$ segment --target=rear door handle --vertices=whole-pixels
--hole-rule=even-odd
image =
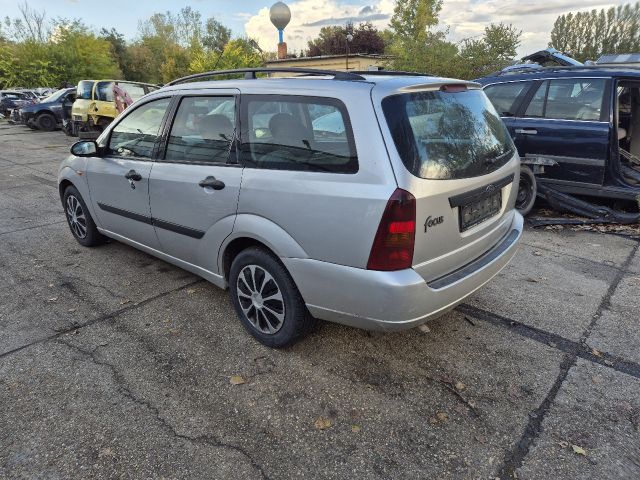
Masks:
[[[143,178],[142,177],[139,173],[132,169],[133,170],[130,170],[124,175],[126,179],[130,180],[131,181],[139,181]]]
[[[536,135],[538,133],[536,129],[524,129],[518,128],[520,129],[515,129],[515,133],[517,134]]]
[[[220,190],[224,188],[225,187],[225,183],[219,180],[212,176],[209,176],[199,182],[199,186],[200,186],[204,188],[211,188],[215,190]]]

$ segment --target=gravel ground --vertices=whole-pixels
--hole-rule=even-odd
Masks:
[[[80,247],[68,231],[56,186],[56,170],[72,141],[60,132],[37,132],[0,122],[0,478],[50,479],[121,478],[286,479],[293,478],[370,479],[456,478],[640,478],[640,336],[639,332],[640,243],[626,238],[585,232],[527,231],[516,259],[495,279],[451,313],[429,324],[429,331],[414,330],[390,334],[372,333],[326,323],[307,339],[287,350],[271,350],[253,341],[236,318],[227,293],[186,272],[115,241],[94,250]],[[239,374],[246,382],[235,386],[229,378]]]

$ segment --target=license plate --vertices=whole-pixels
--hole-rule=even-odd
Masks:
[[[502,207],[502,192],[499,188],[497,191],[471,203],[461,206],[460,213],[460,231],[464,231],[498,214]]]

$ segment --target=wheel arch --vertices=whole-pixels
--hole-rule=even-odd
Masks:
[[[82,197],[93,220],[98,227],[102,227],[96,215],[91,198],[86,176],[86,158],[77,157],[72,159],[65,160],[58,174],[58,188],[61,201],[62,203],[65,190],[70,186],[76,188]]]
[[[226,281],[228,278],[231,265],[236,255],[241,251],[250,247],[257,247],[262,248],[271,253],[278,259],[285,258],[308,258],[307,254],[301,246],[282,227],[263,217],[247,214],[241,214],[236,217],[232,235],[226,238],[220,249],[218,263]]]
[[[61,201],[63,200],[64,194],[64,193],[69,186],[73,186],[76,188],[73,182],[72,182],[67,178],[63,178],[59,183],[58,188]]]
[[[52,116],[57,119],[56,115],[50,110],[48,109],[42,109],[35,113],[34,118],[37,118],[43,115],[44,114],[48,114]]]

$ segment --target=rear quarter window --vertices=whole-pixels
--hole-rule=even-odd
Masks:
[[[242,100],[242,128],[241,161],[248,167],[267,169],[308,171],[335,173],[354,173],[358,171],[358,163],[352,129],[347,110],[344,104],[336,99],[320,97],[253,95],[245,95]]]

